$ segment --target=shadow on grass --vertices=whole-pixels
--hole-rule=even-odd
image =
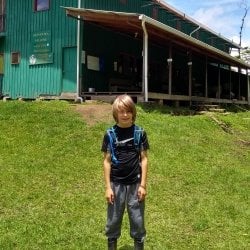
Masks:
[[[183,116],[188,116],[196,114],[194,113],[196,112],[188,107],[180,106],[182,107],[176,107],[164,105],[160,105],[155,103],[150,103],[150,102],[148,103],[139,103],[138,106],[142,108],[146,113],[153,113],[164,114],[168,114],[176,116],[182,115]]]
[[[160,105],[156,103],[150,102],[146,102],[137,104],[140,107],[146,112],[148,113],[169,114],[175,116],[189,116],[199,114],[197,111],[200,111],[200,105],[202,108],[202,105],[194,104],[190,106],[186,105],[187,106],[180,106],[176,107],[174,106]],[[222,108],[227,112],[237,113],[240,112],[249,112],[250,110],[250,106],[248,105],[242,105],[228,104],[226,105],[220,104],[219,103],[218,108]]]
[[[134,250],[134,247],[130,245],[125,245],[121,247],[120,246],[119,250]]]

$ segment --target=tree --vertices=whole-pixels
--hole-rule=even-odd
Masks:
[[[245,19],[248,13],[249,8],[248,3],[248,1],[246,0],[242,0],[240,3],[240,8],[241,6],[244,10],[244,12],[241,23],[239,35],[240,36],[239,39],[240,37],[239,46],[240,44],[239,53],[239,58],[245,59],[241,56],[247,56],[245,55],[250,53],[248,52],[250,52],[248,47],[243,49],[243,51],[241,47],[242,45],[242,34],[245,23]],[[249,61],[249,56],[248,59]]]
[[[246,48],[241,48],[240,53],[239,59],[240,58],[249,64],[250,64],[250,47],[244,47]]]

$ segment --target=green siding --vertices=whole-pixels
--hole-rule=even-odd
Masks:
[[[177,28],[182,32],[188,35],[198,27],[198,25],[190,22],[183,17],[178,16],[150,1],[144,0],[126,0],[128,1],[120,0],[107,0],[109,1],[101,0],[85,0],[83,4],[85,8],[100,9],[107,10],[128,12],[137,13],[141,13],[153,18],[153,14],[154,10],[158,13],[156,19],[161,22],[166,24],[174,28]],[[193,36],[200,40],[213,46],[225,52],[229,53],[229,45],[223,39],[218,37],[212,42],[210,38],[216,36],[203,28],[197,32],[197,34]]]
[[[62,47],[76,46],[76,20],[66,17],[64,9],[60,8],[60,6],[77,6],[77,0],[71,0],[51,1],[50,11],[34,12],[33,9],[33,0],[26,1],[14,0],[7,0],[7,20],[5,56],[5,70],[3,86],[3,93],[10,96],[12,98],[24,97],[25,98],[35,98],[41,94],[56,95],[60,94],[62,86],[62,74],[61,70],[62,66]],[[49,64],[34,65],[30,66],[29,63],[29,57],[31,56],[32,42],[32,33],[40,31],[49,31],[51,34],[51,38],[52,44],[51,51],[53,54],[53,63]],[[10,58],[11,52],[14,52],[19,50],[21,57],[20,65],[11,65]]]
[[[77,23],[75,19],[67,17],[64,9],[59,6],[77,7],[79,0],[50,0],[50,7],[49,11],[34,12],[33,7],[34,0],[6,0],[6,37],[0,38],[0,50],[4,52],[4,74],[2,91],[4,95],[8,95],[12,98],[35,98],[41,95],[59,95],[65,90],[71,90],[75,87],[63,88],[63,51],[67,48],[71,48],[76,47]],[[108,91],[109,78],[116,77],[114,70],[114,61],[117,61],[120,53],[128,54],[141,61],[142,45],[142,41],[93,25],[82,23],[82,49],[89,55],[99,57],[102,63],[102,67],[100,71],[87,70],[86,64],[82,64],[81,75],[82,73],[82,91],[86,91],[90,87],[95,87],[97,91]],[[156,19],[174,28],[178,28],[186,34],[190,34],[197,26],[188,21],[182,20],[169,11],[162,8],[148,0],[84,0],[81,7],[96,9],[141,13],[153,18],[154,13]],[[29,65],[29,58],[32,54],[32,48],[33,34],[42,31],[48,31],[51,37],[51,51],[53,54],[53,63],[36,65]],[[156,65],[165,65],[168,54],[167,44],[162,48],[154,46],[150,43],[150,56],[149,60]],[[204,29],[192,36],[224,51],[228,52],[229,45],[223,45],[224,39],[218,38],[213,41],[209,38],[214,35]],[[11,52],[20,52],[21,58],[20,64],[16,65],[11,65]],[[155,89],[161,85],[163,80],[154,79],[156,83],[154,86],[150,85],[150,89]]]

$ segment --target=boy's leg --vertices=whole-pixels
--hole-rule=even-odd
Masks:
[[[146,235],[146,232],[144,222],[144,218],[145,202],[143,201],[139,202],[138,197],[138,190],[139,184],[135,184],[127,186],[127,209],[129,217],[130,227],[130,234],[133,239],[137,242],[143,244],[144,239]],[[140,249],[142,248],[137,248]]]
[[[112,204],[108,204],[107,215],[107,221],[105,229],[106,235],[109,239],[117,239],[120,237],[121,233],[121,226],[124,212],[125,208],[126,194],[126,186],[119,184],[117,184],[111,183],[114,194],[114,203]]]

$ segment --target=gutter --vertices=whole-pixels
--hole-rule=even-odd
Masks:
[[[178,10],[169,4],[165,1],[161,0],[152,0],[155,2],[159,4],[160,6],[168,11],[173,11],[171,12],[177,15],[185,20],[185,19],[189,21],[194,24],[198,25],[198,26],[206,31],[207,31],[213,34],[234,46],[231,46],[229,47],[240,48],[242,47],[240,46],[233,41],[225,37],[219,33],[217,33],[208,27],[206,25],[202,24],[196,20],[189,16],[185,14],[185,13]]]
[[[77,70],[76,68],[77,74],[76,80],[77,78],[77,84],[76,93],[77,91],[76,101],[78,101],[82,102],[83,100],[81,96],[80,95],[80,83],[81,85],[80,78],[80,51],[81,53],[80,46],[81,37],[80,39],[81,27],[81,25],[80,16],[78,16],[77,25],[77,60]],[[78,0],[78,7],[80,10],[81,6],[81,0]]]
[[[202,26],[199,26],[189,34],[192,38],[192,34],[193,34],[198,31],[201,27]]]
[[[146,22],[145,17],[144,15],[140,15],[139,18],[139,20],[143,21],[141,22],[144,35],[143,38],[143,82],[144,100],[146,102],[148,102],[148,34],[145,23]]]

